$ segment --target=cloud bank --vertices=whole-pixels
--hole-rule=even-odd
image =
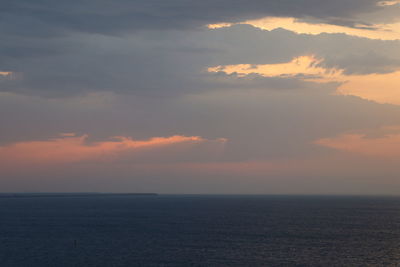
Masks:
[[[176,0],[116,1],[94,0],[58,2],[47,0],[2,1],[0,33],[3,37],[0,46],[0,188],[7,191],[153,191],[173,193],[392,193],[399,189],[397,155],[398,131],[386,125],[400,125],[400,55],[399,24],[400,4],[396,1],[357,0],[321,1],[312,0],[190,1]]]

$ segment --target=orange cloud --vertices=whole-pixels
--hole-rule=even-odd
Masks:
[[[0,76],[11,77],[13,73],[12,72],[8,72],[0,71]]]
[[[208,72],[223,72],[229,74],[235,73],[240,77],[244,77],[250,74],[258,74],[267,77],[282,77],[284,78],[297,77],[301,76],[303,80],[313,80],[326,82],[330,80],[338,80],[343,74],[343,70],[334,68],[328,69],[320,66],[323,60],[317,58],[313,55],[307,55],[294,58],[292,61],[286,63],[270,64],[261,64],[257,65],[243,64],[219,66],[208,68]]]
[[[377,3],[378,6],[391,6],[393,5],[400,4],[400,0],[391,0],[387,1],[382,1]]]
[[[362,98],[380,103],[386,103],[391,104],[400,105],[400,71],[394,71],[396,72],[381,74],[357,75],[349,75],[342,77],[347,81],[337,88],[337,93],[343,95],[351,95],[358,96]]]
[[[0,161],[2,166],[28,164],[42,164],[71,163],[94,160],[107,161],[111,161],[117,157],[125,154],[123,153],[142,153],[151,149],[155,150],[184,144],[186,148],[198,144],[211,143],[217,146],[225,143],[226,139],[207,140],[197,136],[187,136],[155,137],[145,141],[134,140],[128,137],[115,137],[110,140],[88,143],[88,135],[76,136],[71,133],[66,133],[57,138],[43,141],[32,141],[16,143],[0,147]]]
[[[388,40],[400,40],[400,24],[399,22],[388,24],[362,25],[358,25],[358,28],[349,27],[337,25],[321,23],[310,23],[299,21],[298,19],[291,17],[267,17],[261,19],[245,21],[238,23],[224,23],[207,25],[208,28],[212,29],[216,29],[225,27],[229,27],[236,24],[247,24],[261,29],[270,31],[281,28],[300,34],[304,34],[317,35],[323,33],[330,33],[332,34],[341,33],[353,36],[362,37],[371,39]],[[392,5],[396,4],[395,1],[386,1],[381,4],[384,5]]]
[[[266,77],[298,78],[305,81],[319,83],[337,82],[341,84],[337,87],[337,94],[344,95],[352,95],[380,103],[386,103],[400,105],[400,70],[388,73],[381,74],[377,73],[362,75],[349,75],[345,74],[344,69],[332,68],[327,68],[322,66],[323,60],[311,55],[297,57],[286,63],[253,65],[247,64],[242,64],[211,67],[207,69],[210,72],[223,72],[229,74],[236,74],[240,77],[244,77],[251,74],[257,74]]]
[[[330,138],[323,138],[315,141],[314,143],[318,145],[330,148],[337,150],[348,152],[365,156],[388,157],[400,157],[400,127],[386,127],[381,129],[378,136],[371,136],[365,133],[356,133],[342,134],[336,137]],[[388,132],[383,134],[380,132]]]

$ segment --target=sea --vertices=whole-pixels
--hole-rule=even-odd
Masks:
[[[0,266],[36,267],[51,266],[57,267],[92,266],[400,266],[400,197],[362,196],[306,196],[224,195],[191,195],[69,194],[8,194],[0,196]]]

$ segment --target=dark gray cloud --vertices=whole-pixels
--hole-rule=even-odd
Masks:
[[[377,0],[341,0],[331,1],[309,0],[209,0],[200,1],[180,0],[165,1],[159,0],[137,0],[133,1],[125,0],[112,1],[104,0],[87,0],[81,1],[73,0],[65,2],[56,2],[49,0],[16,0],[14,1],[2,1],[0,14],[2,21],[0,31],[14,35],[35,36],[57,36],[71,32],[85,32],[109,34],[113,35],[118,33],[149,29],[183,29],[199,27],[209,23],[224,22],[235,22],[267,16],[281,16],[325,18],[338,18],[337,21],[348,20],[359,14],[382,9],[376,5]]]
[[[189,31],[146,31],[123,37],[92,34],[77,34],[70,36],[42,40],[38,38],[27,39],[15,37],[0,44],[0,50],[5,52],[0,54],[1,63],[0,71],[16,71],[15,79],[1,79],[0,90],[4,91],[51,97],[58,97],[76,95],[99,91],[109,91],[127,94],[162,96],[173,96],[189,93],[198,93],[219,88],[257,88],[286,89],[303,88],[313,86],[296,78],[267,78],[255,75],[239,79],[235,74],[229,75],[222,73],[213,74],[207,73],[207,67],[230,64],[266,64],[288,62],[294,57],[307,54],[314,54],[325,59],[325,66],[342,68],[348,73],[381,73],[391,71],[400,66],[399,41],[384,41],[353,37],[342,34],[301,35],[281,29],[270,31],[261,30],[248,25],[237,25],[232,27],[215,30]]]
[[[392,23],[398,21],[400,12],[400,4],[395,4],[397,5],[393,5],[382,7],[375,11],[357,15],[356,17],[364,22],[367,21],[374,24],[385,23]]]
[[[0,32],[3,37],[0,46],[0,71],[11,71],[16,73],[13,79],[0,79],[0,90],[40,96],[53,97],[77,95],[95,91],[109,91],[142,95],[168,96],[186,93],[196,93],[217,88],[287,88],[306,87],[310,85],[297,80],[256,77],[241,80],[233,75],[204,73],[208,66],[245,63],[260,64],[289,61],[292,57],[307,53],[315,53],[327,58],[326,64],[340,66],[353,73],[387,72],[399,65],[398,59],[389,54],[399,43],[364,40],[340,35],[324,35],[316,36],[298,35],[287,31],[277,30],[272,32],[262,31],[249,26],[240,25],[227,29],[212,31],[200,28],[206,24],[224,21],[235,22],[267,16],[292,16],[300,18],[331,21],[335,18],[337,24],[346,21],[351,21],[359,15],[384,8],[376,6],[377,0],[345,0],[324,2],[315,0],[253,1],[228,1],[224,0],[188,1],[181,0],[167,1],[109,1],[101,0],[71,1],[59,3],[48,0],[29,1],[19,0],[2,2]],[[380,64],[368,64],[372,59]],[[342,46],[346,52],[337,53]]]

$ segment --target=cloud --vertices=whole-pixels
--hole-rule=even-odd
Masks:
[[[3,22],[0,30],[2,34],[49,37],[59,36],[73,32],[84,32],[108,34],[113,35],[117,33],[153,29],[188,29],[222,21],[235,22],[274,15],[275,16],[294,16],[303,17],[308,16],[321,18],[330,17],[351,17],[361,13],[369,12],[379,9],[378,0],[338,0],[330,3],[311,0],[294,1],[290,0],[283,0],[278,3],[272,0],[265,1],[255,0],[246,1],[206,0],[199,2],[190,2],[175,0],[166,2],[159,0],[146,1],[148,0],[110,2],[105,0],[92,0],[82,1],[72,0],[65,3],[55,3],[50,0],[40,0],[33,2],[25,0],[17,0],[12,2],[3,1],[1,12]]]
[[[286,0],[282,2],[253,0],[249,2],[215,1],[206,0],[199,3],[184,3],[178,0],[164,2],[156,0],[152,1],[116,2],[88,0],[83,2],[74,0],[55,5],[52,1],[42,0],[33,3],[23,0],[3,3],[0,13],[3,19],[0,31],[4,39],[0,46],[1,70],[13,72],[13,79],[0,79],[0,91],[47,97],[67,97],[96,92],[110,91],[126,94],[161,96],[174,96],[189,93],[197,93],[224,87],[234,87],[238,81],[243,88],[269,87],[282,88],[305,87],[300,82],[272,79],[255,79],[246,83],[225,77],[207,75],[201,71],[209,65],[226,65],[226,61],[241,60],[232,64],[268,59],[281,62],[291,57],[312,53],[325,58],[327,63],[345,65],[345,71],[362,72],[381,72],[400,64],[392,43],[375,44],[375,49],[365,40],[346,39],[342,36],[303,36],[282,31],[257,31],[252,27],[234,27],[230,30],[207,30],[205,25],[225,21],[232,23],[251,21],[268,17],[272,18],[273,27],[299,23],[305,29],[333,23],[330,27],[351,29],[355,31],[372,32],[377,31],[340,25],[332,26],[335,18],[340,23],[344,21],[353,21],[353,17],[390,8],[377,5],[377,0],[343,0],[327,3],[311,0],[294,1]],[[365,64],[365,53],[375,52],[377,64]],[[336,50],[341,50],[342,45],[350,50],[338,56]],[[239,39],[252,41],[253,45],[246,41],[245,45]],[[321,21],[321,25],[309,21]],[[391,34],[388,30],[381,33]]]
[[[312,55],[308,56],[303,56],[292,59],[290,62],[284,63],[257,65],[243,64],[212,67],[208,68],[208,72],[220,72],[229,74],[233,74],[239,77],[250,77],[255,74],[265,77],[297,78],[304,81],[319,83],[323,83],[336,82],[340,84],[336,90],[338,94],[359,96],[365,99],[375,101],[379,103],[400,104],[400,93],[398,89],[400,85],[400,69],[393,72],[385,73],[376,73],[360,75],[352,74],[346,74],[344,69],[330,68],[323,67],[324,59],[319,59]]]
[[[120,190],[173,192],[302,192],[324,192],[345,187],[358,191],[360,182],[366,190],[375,189],[374,178],[387,166],[376,158],[368,160],[356,153],[339,153],[322,145],[315,145],[312,141],[345,133],[365,135],[355,140],[386,138],[389,134],[397,135],[398,131],[392,130],[373,135],[356,129],[378,128],[384,125],[400,125],[400,106],[383,103],[400,103],[400,96],[396,95],[400,73],[400,41],[395,38],[400,6],[375,0],[318,1],[314,0],[250,1],[207,0],[203,1],[160,0],[118,1],[96,0],[54,2],[49,0],[15,0],[2,3],[0,33],[3,38],[0,47],[0,160],[2,190]],[[232,27],[209,29],[205,25],[225,22]],[[257,28],[255,22],[264,22],[268,30]],[[397,177],[398,165],[391,167],[391,174]],[[254,26],[236,23],[252,21]]]
[[[313,146],[310,142],[324,136],[332,136],[350,129],[371,128],[384,124],[400,124],[400,107],[381,105],[350,96],[332,96],[327,88],[303,90],[218,90],[205,93],[165,99],[117,95],[94,95],[69,99],[46,99],[19,95],[3,94],[0,100],[0,116],[2,148],[18,144],[37,142],[47,144],[56,139],[72,138],[68,128],[79,133],[73,138],[81,138],[84,132],[93,133],[75,146],[84,151],[98,151],[97,144],[110,143],[112,147],[123,142],[106,136],[136,136],[133,141],[148,142],[151,136],[163,136],[167,139],[177,133],[184,137],[203,136],[204,142],[186,141],[160,147],[149,146],[129,149],[110,149],[116,153],[93,154],[80,161],[57,161],[50,164],[21,160],[14,164],[2,159],[0,184],[3,191],[116,191],[182,193],[343,193],[343,186],[348,193],[376,192],[376,177],[385,165],[378,169],[374,162],[355,162],[341,155],[334,160],[326,155],[336,154],[320,146]],[[394,188],[392,183],[384,188],[380,179],[383,193]],[[225,145],[217,140],[221,136],[229,140]],[[398,168],[393,168],[390,174],[398,174]],[[62,132],[64,136],[55,136],[53,132]],[[390,181],[389,173],[383,178]],[[361,168],[368,164],[368,171]]]
[[[3,72],[5,71],[1,72],[0,70],[0,81],[7,81],[14,80],[18,77],[17,76],[15,73],[11,72]]]
[[[382,1],[377,3],[378,6],[390,6],[400,4],[400,1],[398,0],[392,0],[388,1]]]
[[[115,92],[121,94],[145,95],[160,97],[172,97],[185,94],[201,93],[219,88],[305,88],[307,84],[291,78],[270,78],[260,77],[251,80],[237,79],[232,75],[212,74],[203,71],[210,66],[241,64],[246,63],[250,65],[287,62],[295,57],[314,54],[319,58],[324,58],[326,67],[343,69],[347,73],[374,73],[391,72],[400,66],[399,45],[399,41],[384,41],[356,38],[343,35],[324,34],[313,36],[298,35],[286,30],[265,31],[246,25],[236,25],[230,28],[211,30],[180,32],[174,31],[140,32],[133,36],[117,37],[94,35],[71,36],[49,40],[44,46],[51,48],[48,53],[40,50],[40,43],[32,43],[21,40],[15,41],[21,45],[27,45],[26,49],[16,47],[15,53],[0,54],[3,70],[13,71],[12,79],[0,79],[0,91],[46,97],[68,97],[96,92]],[[13,43],[8,40],[0,45],[0,50],[9,45],[14,47]]]
[[[264,77],[271,77],[294,78],[299,77],[304,80],[314,80],[333,81],[342,75],[343,75],[343,70],[337,69],[328,69],[321,66],[323,59],[319,59],[312,55],[303,56],[297,57],[286,63],[266,64],[257,64],[253,65],[247,64],[230,65],[213,67],[208,68],[208,72],[221,72],[229,74],[234,74],[240,77],[245,77],[251,74],[258,74]]]
[[[90,141],[104,141],[110,136],[132,136],[140,140],[146,140],[153,136],[172,136],[178,133],[184,136],[203,136],[213,140],[222,137],[229,138],[229,144],[225,149],[224,158],[231,160],[240,160],[282,157],[289,157],[311,153],[309,142],[317,138],[353,129],[375,127],[382,124],[400,124],[399,106],[383,105],[351,96],[333,95],[336,87],[331,84],[315,84],[314,88],[295,88],[288,90],[265,88],[254,89],[239,87],[235,89],[218,89],[198,94],[189,94],[176,97],[163,98],[131,95],[108,94],[94,94],[83,97],[49,99],[11,94],[0,94],[0,123],[2,127],[0,134],[1,145],[34,140],[48,140],[60,133],[68,133],[73,128],[79,137],[86,133],[91,133]]]
[[[333,24],[321,23],[312,23],[299,20],[294,17],[267,17],[262,19],[245,21],[236,24],[247,24],[261,29],[269,31],[281,28],[300,34],[306,34],[317,35],[323,33],[328,33],[332,34],[337,33],[342,33],[350,36],[354,36],[372,39],[385,40],[400,40],[400,22],[388,24],[378,24],[370,25],[356,24],[352,27]],[[225,23],[219,24],[211,24],[207,26],[211,29],[216,29],[226,27],[230,27],[235,24]]]
[[[134,163],[141,160],[143,156],[154,163],[161,159],[172,161],[177,160],[180,154],[184,154],[188,157],[195,151],[205,146],[209,149],[215,147],[221,148],[225,143],[227,139],[207,140],[197,136],[186,137],[186,136],[155,137],[144,141],[134,140],[127,137],[115,137],[109,140],[90,142],[87,135],[77,136],[71,133],[64,133],[59,137],[47,140],[18,142],[0,147],[0,151],[1,169],[16,168],[27,165],[41,165],[48,166],[62,164],[93,162],[105,163],[131,159],[127,162]]]
[[[391,104],[400,105],[400,93],[398,89],[400,85],[400,70],[391,73],[383,74],[355,75],[350,75],[345,77],[347,81],[341,86],[337,90],[338,94],[349,95],[353,95],[361,97],[368,100],[375,101],[379,103],[387,103]]]
[[[342,134],[332,138],[325,138],[319,139],[314,142],[315,144],[336,150],[357,154],[363,156],[369,156],[382,158],[396,158],[400,157],[400,126],[391,126],[389,127],[385,127],[378,129],[379,135],[371,135],[371,133],[350,133]]]

